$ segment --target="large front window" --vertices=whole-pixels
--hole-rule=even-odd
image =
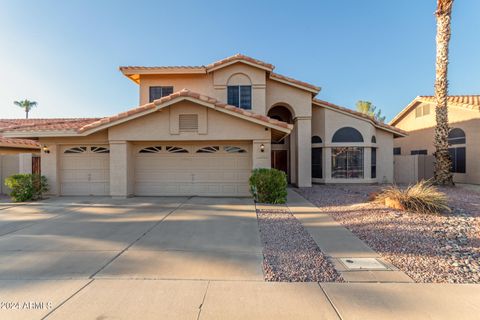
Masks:
[[[333,147],[332,150],[332,178],[336,178],[353,179],[360,178],[360,179],[364,177],[364,147]]]
[[[227,104],[231,105],[245,109],[251,109],[252,91],[251,86],[239,85],[234,86],[228,86],[227,92],[228,98]]]

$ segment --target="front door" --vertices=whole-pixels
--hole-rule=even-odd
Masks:
[[[287,174],[287,178],[288,176],[288,150],[272,150],[271,155],[271,164],[272,168],[283,171]]]

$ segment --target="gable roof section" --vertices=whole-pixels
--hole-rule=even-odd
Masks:
[[[290,133],[293,126],[275,119],[233,106],[222,103],[214,98],[199,94],[186,89],[184,89],[167,96],[163,97],[152,102],[118,114],[117,115],[101,118],[79,119],[53,119],[52,123],[46,124],[42,122],[49,119],[43,119],[38,125],[38,130],[35,125],[21,126],[9,126],[3,130],[5,135],[18,137],[35,136],[85,136],[112,126],[143,116],[184,100],[188,100],[237,117],[286,133]]]
[[[321,89],[320,87],[301,81],[272,72],[276,66],[265,62],[239,53],[234,55],[212,63],[205,66],[155,66],[151,67],[143,66],[120,66],[119,69],[123,74],[136,83],[139,84],[141,75],[168,74],[205,74],[228,66],[240,62],[264,70],[269,73],[269,78],[275,81],[277,81],[317,94]]]
[[[264,115],[260,115],[234,106],[223,103],[214,98],[197,93],[184,88],[182,90],[156,100],[151,103],[146,104],[130,110],[110,117],[106,117],[86,125],[77,130],[78,133],[83,133],[101,130],[108,127],[119,124],[132,119],[154,112],[171,105],[184,100],[191,101],[234,116],[242,118],[245,120],[269,127],[289,134],[293,126],[284,122],[276,120]]]
[[[476,110],[480,111],[480,95],[453,95],[447,97],[447,105],[451,105],[472,110]],[[418,96],[392,119],[389,124],[394,126],[402,119],[413,109],[421,102],[436,103],[435,96]]]
[[[40,149],[40,145],[37,141],[28,139],[18,139],[6,138],[0,137],[0,152],[2,148],[29,149]]]
[[[360,112],[356,111],[340,106],[333,104],[329,102],[317,99],[313,99],[312,101],[314,105],[320,106],[328,109],[349,115],[359,119],[367,121],[374,125],[376,128],[387,131],[394,134],[395,137],[403,137],[407,135],[407,132],[393,126],[378,121],[372,117]]]

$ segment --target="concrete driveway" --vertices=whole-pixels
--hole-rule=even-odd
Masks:
[[[250,280],[263,281],[262,264],[262,253],[254,205],[251,199],[233,198],[169,197],[165,198],[137,198],[121,200],[113,200],[109,198],[55,198],[36,204],[12,206],[8,204],[0,204],[0,297],[10,296],[14,301],[23,296],[28,301],[36,301],[32,295],[38,293],[40,301],[51,302],[53,309],[66,297],[71,295],[95,279],[228,280]],[[26,319],[31,319],[33,314],[44,315],[46,310],[10,311],[17,317],[24,313]],[[194,285],[203,296],[205,283],[198,282]],[[197,313],[199,304],[194,304]]]

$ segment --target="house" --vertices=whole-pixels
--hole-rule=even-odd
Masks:
[[[0,133],[0,194],[4,194],[9,192],[9,190],[4,183],[6,178],[14,174],[21,173],[25,173],[40,172],[40,146],[37,141],[26,139],[15,139],[2,137]],[[0,122],[0,130],[5,129],[8,127],[15,125],[23,121],[24,120],[8,119],[9,120],[2,119]]]
[[[309,187],[313,183],[366,183],[389,182],[393,180],[393,138],[406,136],[402,130],[376,121],[365,115],[315,98],[321,89],[317,86],[274,73],[274,65],[240,54],[204,66],[164,66],[152,67],[134,66],[120,67],[120,71],[139,87],[139,106],[112,116],[96,119],[66,119],[40,123],[33,126],[20,126],[2,131],[8,137],[37,139],[42,146],[42,172],[49,180],[50,192],[57,195],[108,195],[122,197],[136,195],[143,196],[166,195],[248,196],[248,179],[253,168],[272,167],[285,171],[291,184],[301,187]]]
[[[478,142],[480,138],[480,95],[460,95],[458,96],[449,96],[447,101],[449,116],[449,123],[451,128],[448,139],[450,155],[452,160],[452,170],[455,182],[480,184],[480,165],[478,158],[480,155],[480,146]],[[435,115],[435,99],[431,96],[418,96],[399,113],[389,124],[408,132],[408,136],[395,140],[395,146],[394,153],[398,155],[433,155],[435,150],[434,145],[434,128],[436,124]]]

